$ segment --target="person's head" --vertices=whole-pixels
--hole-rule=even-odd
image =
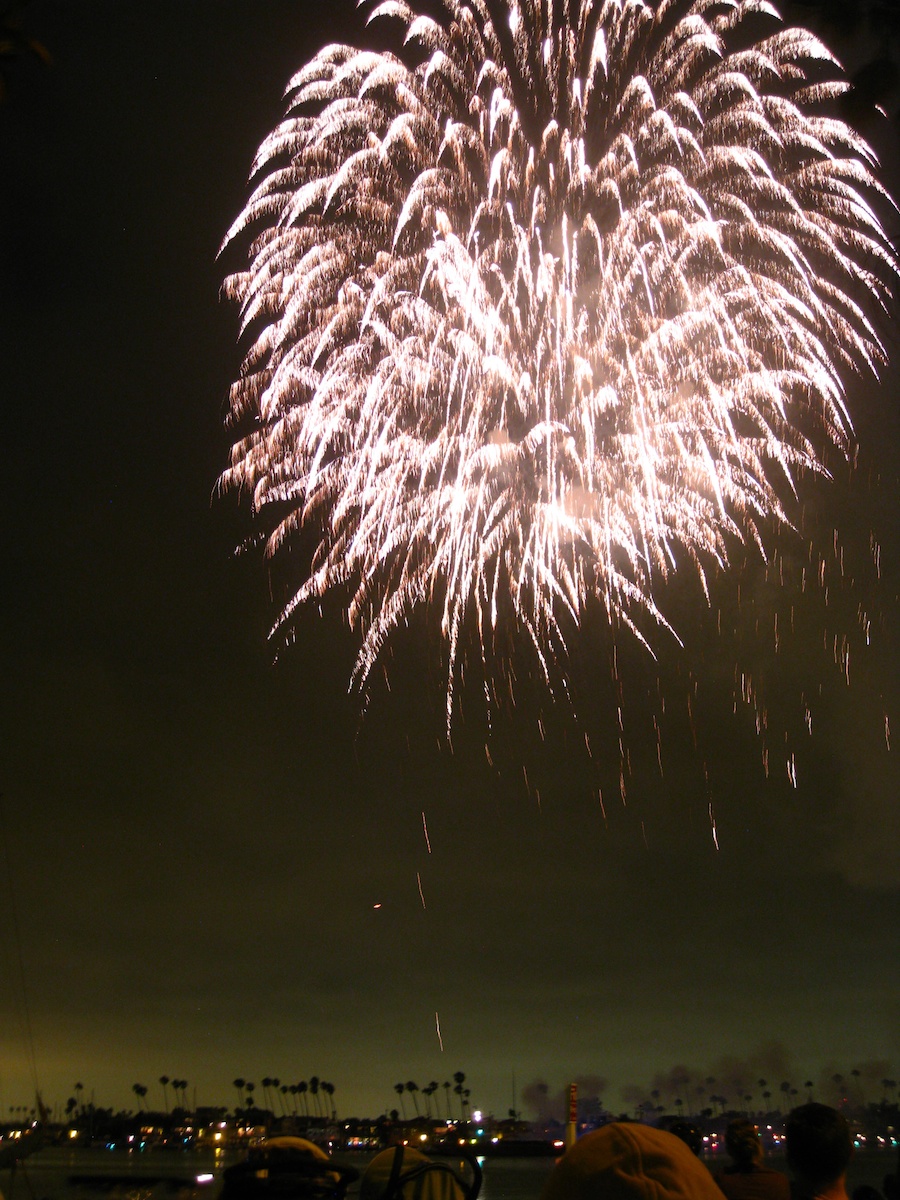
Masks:
[[[703,1141],[699,1128],[691,1122],[679,1119],[664,1127],[685,1143],[697,1157],[702,1153]]]
[[[816,1190],[830,1186],[845,1176],[853,1151],[851,1134],[846,1119],[836,1109],[817,1103],[809,1103],[793,1110],[788,1116],[785,1129],[787,1163],[799,1180]]]
[[[582,1137],[560,1160],[548,1178],[540,1200],[722,1200],[722,1194],[706,1167],[679,1138],[669,1132],[638,1123],[613,1123]]]
[[[750,1167],[762,1157],[762,1151],[757,1128],[752,1122],[745,1118],[740,1118],[730,1121],[726,1129],[725,1140],[726,1150],[736,1165],[741,1168]]]

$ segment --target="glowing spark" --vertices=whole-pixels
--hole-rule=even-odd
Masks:
[[[792,753],[786,763],[788,776],[792,786],[796,789],[798,785],[797,780],[797,776],[795,756]]]
[[[890,726],[888,714],[885,712],[884,721],[884,730],[886,746],[889,752],[890,750]]]
[[[443,1052],[443,1044],[438,1013],[436,1010],[435,1015],[435,1022],[436,1030],[440,1051]]]
[[[374,911],[382,908],[382,904],[380,903],[375,903],[373,906]]]
[[[427,849],[429,855],[432,853],[431,848],[424,809],[422,815],[423,830]]]
[[[423,892],[420,874],[421,873],[417,872],[417,882],[419,894],[423,909],[427,908],[426,907],[425,900]]]
[[[439,19],[419,17],[409,5],[361,0],[372,16],[399,20],[409,38],[391,55],[336,45],[321,50],[290,82],[287,115],[257,152],[254,192],[225,240],[249,240],[248,265],[227,278],[224,290],[239,304],[249,348],[229,398],[234,447],[220,486],[249,495],[272,556],[302,541],[313,549],[275,628],[288,638],[297,609],[336,593],[361,641],[352,679],[364,691],[393,632],[421,607],[434,611],[447,648],[447,724],[471,648],[486,677],[501,671],[509,638],[524,634],[546,679],[564,669],[570,641],[591,604],[653,652],[660,636],[677,638],[659,586],[676,572],[688,572],[703,591],[744,545],[770,558],[777,533],[794,529],[789,509],[805,474],[827,475],[826,456],[833,448],[852,461],[853,433],[843,394],[848,372],[876,372],[885,357],[874,319],[886,310],[897,265],[872,201],[883,199],[866,142],[824,109],[846,89],[826,48],[808,31],[782,29],[767,2],[569,0],[565,5],[518,0],[439,0]],[[770,19],[772,34],[754,44],[745,25]],[[509,34],[487,12],[506,8]]]
[[[713,842],[717,851],[719,850],[719,846],[717,834],[717,828],[713,806],[711,802],[710,802],[708,811]]]

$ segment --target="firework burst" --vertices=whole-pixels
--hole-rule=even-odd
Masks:
[[[442,0],[424,16],[400,0],[361,4],[398,32],[395,54],[329,45],[289,82],[287,116],[261,146],[253,170],[256,189],[226,238],[250,244],[246,268],[229,276],[225,290],[240,306],[249,349],[230,398],[235,443],[222,486],[250,494],[271,555],[311,533],[315,546],[276,627],[288,630],[299,607],[337,592],[361,638],[354,679],[363,688],[394,630],[420,608],[437,612],[448,653],[447,720],[470,636],[483,660],[486,696],[498,644],[525,631],[549,684],[589,606],[600,603],[613,630],[626,627],[649,649],[680,633],[660,596],[672,573],[687,574],[703,588],[750,545],[768,559],[779,531],[792,526],[794,497],[804,475],[827,473],[828,454],[850,454],[853,432],[842,389],[848,374],[876,371],[885,357],[876,327],[894,277],[894,257],[873,205],[883,198],[868,145],[834,114],[834,101],[846,88],[828,51],[808,32],[782,27],[766,0]]]

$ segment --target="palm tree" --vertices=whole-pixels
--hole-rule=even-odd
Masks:
[[[138,1099],[139,1107],[139,1112],[143,1104],[143,1100],[147,1093],[147,1087],[139,1083],[135,1083],[132,1087],[132,1090]]]
[[[271,1109],[271,1103],[269,1093],[269,1088],[271,1087],[273,1080],[269,1077],[262,1077],[261,1084],[263,1091],[264,1103],[267,1109]]]
[[[315,1114],[317,1118],[320,1114],[319,1094],[320,1080],[318,1076],[312,1075],[309,1081],[309,1090],[310,1094],[313,1098],[315,1105]]]
[[[442,1085],[445,1091],[445,1096],[448,1122],[451,1118],[450,1099],[450,1091],[451,1085],[449,1081],[444,1081],[443,1085]]]
[[[73,1089],[80,1106],[83,1114],[84,1109],[82,1094],[85,1086],[80,1082],[76,1082]]]
[[[298,1094],[301,1095],[303,1102],[304,1115],[308,1121],[309,1115],[309,1109],[307,1097],[308,1093],[308,1083],[302,1079],[296,1085]]]
[[[416,1083],[412,1081],[406,1082],[406,1090],[410,1093],[412,1097],[417,1118],[420,1116],[420,1112],[417,1101],[417,1095],[419,1089]]]
[[[239,1077],[233,1080],[233,1084],[238,1094],[239,1099],[236,1108],[236,1112],[243,1107],[244,1099],[245,1080]]]
[[[404,1122],[406,1120],[405,1105],[403,1097],[404,1095],[406,1084],[399,1082],[393,1086],[400,1099]]]
[[[162,1086],[164,1097],[164,1106],[166,1114],[168,1114],[167,1086],[170,1081],[168,1076],[164,1075],[159,1078],[159,1082]]]
[[[333,1100],[335,1088],[332,1082],[322,1082],[320,1085],[321,1090],[329,1097],[329,1102],[331,1110],[330,1116],[332,1121],[336,1120],[337,1115]]]
[[[461,1121],[465,1120],[463,1096],[463,1084],[465,1080],[465,1074],[460,1071],[454,1073],[453,1078],[455,1082],[454,1093],[460,1097],[460,1107]]]
[[[245,1083],[246,1102],[246,1106],[248,1110],[254,1106],[253,1097],[253,1093],[255,1090],[255,1084],[252,1082]]]

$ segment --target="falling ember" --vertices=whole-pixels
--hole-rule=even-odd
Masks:
[[[436,1032],[439,1044],[440,1051],[443,1052],[443,1044],[438,1013],[436,1010],[435,1015],[435,1022]]]
[[[792,787],[796,789],[798,785],[797,780],[797,775],[795,755],[791,754],[786,762],[788,777]]]
[[[423,891],[422,886],[420,873],[417,871],[417,882],[419,894],[423,909],[427,908],[426,907],[425,900]]]
[[[884,721],[884,731],[886,746],[889,752],[890,750],[890,727],[888,714],[885,712]]]
[[[431,848],[424,809],[422,815],[423,830],[428,853],[431,854]]]
[[[275,625],[288,638],[299,609],[337,596],[360,640],[352,681],[364,692],[393,635],[420,608],[432,612],[446,647],[447,727],[470,652],[488,677],[506,670],[505,647],[525,638],[545,680],[565,673],[571,633],[598,605],[615,637],[627,630],[652,654],[681,640],[662,585],[686,573],[708,597],[711,578],[755,546],[781,582],[772,544],[797,528],[790,511],[804,477],[828,475],[828,457],[854,458],[853,429],[843,396],[848,373],[876,373],[886,356],[875,325],[887,308],[897,263],[873,204],[883,197],[868,144],[826,110],[847,88],[829,51],[809,32],[785,28],[762,0],[567,1],[441,0],[420,16],[407,4],[360,0],[369,15],[403,25],[395,55],[333,45],[322,50],[289,81],[287,115],[257,152],[252,195],[225,240],[248,245],[247,265],[225,280],[249,346],[229,399],[233,449],[220,486],[249,496],[269,554],[288,561],[301,529],[312,550]],[[489,677],[483,685],[488,709],[501,691]],[[767,20],[769,35],[754,43],[750,27]]]

